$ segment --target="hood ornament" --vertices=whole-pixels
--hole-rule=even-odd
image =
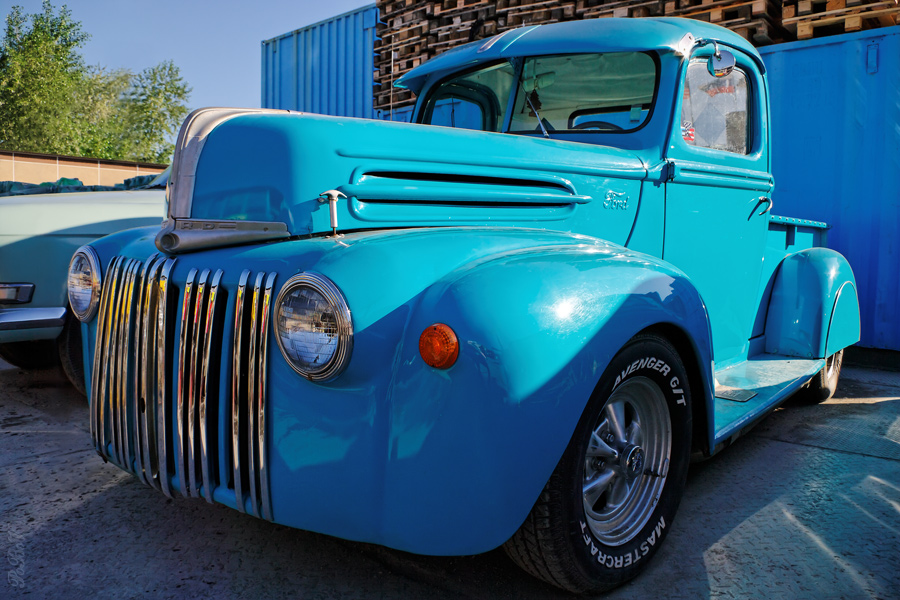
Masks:
[[[329,190],[319,194],[319,202],[322,203],[329,202],[330,225],[333,231],[333,235],[337,235],[336,230],[338,226],[337,209],[337,203],[339,198],[346,198],[346,195],[337,190]]]

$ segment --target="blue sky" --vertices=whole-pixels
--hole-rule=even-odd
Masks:
[[[73,16],[92,37],[81,50],[88,64],[112,68],[126,68],[136,72],[167,59],[173,60],[193,89],[189,107],[216,106],[260,107],[260,42],[374,2],[374,0],[260,0],[256,2],[233,0],[71,0],[65,1],[53,0],[53,4],[57,9],[64,4],[71,10]],[[4,19],[13,5],[20,5],[29,15],[41,11],[41,0],[0,0],[0,11]]]

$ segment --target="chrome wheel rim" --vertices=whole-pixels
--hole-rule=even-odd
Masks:
[[[834,374],[834,369],[835,369],[837,353],[835,353],[826,358],[825,373],[826,377],[826,381],[831,379]]]
[[[672,443],[671,421],[663,392],[655,382],[645,377],[634,377],[616,388],[605,404],[593,429],[584,458],[583,503],[586,520],[593,534],[600,542],[612,546],[622,545],[633,539],[646,524],[657,504],[666,479]]]

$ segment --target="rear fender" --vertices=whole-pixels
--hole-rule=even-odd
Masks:
[[[765,328],[766,353],[807,358],[824,358],[858,341],[860,337],[859,309],[855,280],[851,267],[841,254],[826,248],[812,248],[789,255],[782,261],[774,282]]]
[[[705,306],[686,276],[661,261],[611,245],[605,248],[577,244],[515,251],[456,270],[427,289],[412,312],[389,393],[390,417],[384,506],[389,508],[384,516],[387,545],[432,554],[467,554],[487,551],[505,542],[523,521],[560,458],[599,379],[618,350],[638,332],[659,324],[678,327],[691,341],[706,389],[712,390],[710,331]],[[460,342],[459,360],[449,369],[440,371],[424,364],[417,349],[421,331],[439,321],[453,328]],[[698,402],[705,394],[698,389],[693,395]]]

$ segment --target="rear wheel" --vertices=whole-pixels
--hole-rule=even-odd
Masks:
[[[804,401],[815,404],[823,402],[831,398],[836,391],[841,370],[844,350],[843,349],[827,357],[825,367],[818,373],[803,387],[796,394]]]
[[[691,448],[691,407],[687,373],[675,349],[663,338],[653,335],[641,335],[631,340],[613,359],[593,393],[567,449],[523,525],[503,547],[513,560],[532,575],[575,593],[602,592],[628,581],[641,571],[659,547],[670,528],[684,488]]]

